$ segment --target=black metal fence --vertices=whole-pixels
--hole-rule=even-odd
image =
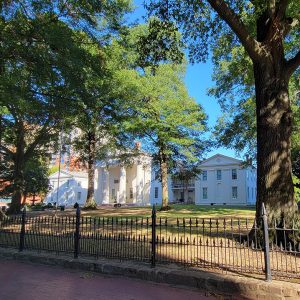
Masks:
[[[113,258],[121,260],[135,260],[149,262],[153,267],[157,264],[166,264],[173,263],[193,267],[218,269],[225,272],[261,274],[265,276],[267,280],[271,280],[271,276],[278,277],[293,277],[300,278],[300,230],[294,226],[290,228],[275,223],[269,228],[265,210],[260,220],[237,219],[171,218],[157,218],[155,208],[153,209],[151,217],[142,218],[104,217],[81,217],[79,207],[75,216],[53,216],[33,217],[27,216],[25,210],[21,216],[11,216],[0,223],[0,246],[15,248],[22,250],[50,251],[57,254],[62,253],[71,254],[76,258],[80,256],[87,256]]]

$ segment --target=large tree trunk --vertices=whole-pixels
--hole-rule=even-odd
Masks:
[[[283,69],[272,60],[267,60],[254,64],[255,84],[256,89],[257,123],[257,193],[256,216],[260,217],[262,205],[264,201],[270,221],[275,219],[280,222],[283,218],[290,220],[296,209],[296,204],[294,200],[294,194],[292,178],[291,149],[292,115],[288,91],[288,79],[285,74]]]
[[[162,208],[164,208],[168,206],[168,173],[167,158],[165,154],[164,153],[163,149],[160,149],[159,157],[160,165],[161,176],[162,188]]]
[[[88,137],[88,189],[87,193],[86,206],[89,206],[94,204],[95,203],[94,196],[94,189],[95,171],[95,167],[96,147],[96,137],[95,132],[89,132]]]
[[[255,82],[256,98],[257,130],[257,192],[256,217],[261,215],[262,203],[265,203],[270,223],[275,219],[280,222],[284,219],[288,222],[293,216],[296,210],[296,204],[294,200],[294,191],[292,179],[291,146],[292,120],[292,114],[288,90],[288,85],[290,77],[286,69],[286,63],[282,38],[278,31],[281,24],[269,22],[271,17],[270,12],[266,11],[257,21],[257,39],[261,44],[261,56],[253,62]],[[272,36],[271,40],[268,36]]]
[[[8,210],[9,215],[10,214],[15,214],[20,212],[21,208],[21,204],[23,196],[24,186],[24,168],[25,160],[24,156],[25,152],[24,126],[22,122],[21,121],[18,126],[17,132],[17,136],[16,151],[14,158],[14,179],[12,185],[13,183],[13,192],[11,204]]]

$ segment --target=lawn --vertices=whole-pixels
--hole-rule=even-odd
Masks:
[[[242,206],[204,206],[192,205],[175,204],[171,205],[171,210],[160,212],[159,209],[161,207],[157,207],[157,217],[184,218],[235,218],[247,219],[245,218],[253,219],[255,215],[255,206],[248,207]],[[82,215],[86,216],[101,217],[103,216],[108,217],[147,217],[151,216],[152,207],[130,207],[126,206],[118,208],[116,208],[109,206],[99,206],[97,210],[87,211],[82,211]],[[60,216],[65,215],[72,215],[75,213],[75,209],[68,209],[63,212],[58,211],[56,214]],[[29,212],[29,214],[44,215],[52,215],[56,213],[52,209],[51,211],[37,212]]]

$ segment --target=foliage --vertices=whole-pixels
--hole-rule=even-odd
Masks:
[[[28,196],[34,195],[38,195],[43,196],[48,193],[50,189],[50,185],[48,177],[48,168],[46,162],[41,160],[29,160],[25,167],[24,173],[25,181],[24,194]]]
[[[212,91],[227,105],[234,104],[235,112],[231,115],[232,119],[222,120],[217,129],[222,135],[227,134],[222,142],[231,143],[239,148],[249,144],[247,139],[254,141],[256,131],[252,129],[255,122],[251,117],[252,105],[254,101],[253,87],[255,83],[255,102],[257,154],[258,176],[257,187],[258,191],[257,206],[257,217],[264,201],[271,215],[271,219],[275,218],[279,220],[285,217],[291,220],[295,210],[292,177],[291,149],[292,113],[288,90],[291,77],[299,75],[300,55],[299,42],[300,30],[299,13],[300,1],[249,1],[241,0],[237,1],[211,0],[202,1],[152,0],[147,6],[151,15],[157,16],[163,21],[171,22],[181,29],[183,38],[189,49],[189,54],[192,61],[202,61],[207,59],[209,51],[213,51],[214,61],[219,71],[216,78],[222,83]],[[245,135],[238,127],[239,123],[251,129]],[[233,88],[237,88],[237,92],[242,91],[236,97],[231,97]],[[235,137],[236,133],[244,140]]]
[[[293,178],[294,187],[295,193],[295,200],[297,203],[300,202],[300,179],[294,175]]]
[[[132,8],[129,0],[116,0],[103,3],[92,1],[70,1],[66,2],[61,0],[51,1],[1,1],[0,11],[1,49],[0,73],[1,141],[0,145],[1,160],[6,161],[9,166],[1,170],[1,177],[12,186],[13,192],[12,211],[19,211],[21,195],[24,191],[24,167],[26,162],[32,158],[47,155],[47,150],[52,147],[63,124],[65,128],[69,125],[76,110],[78,95],[82,90],[83,76],[87,67],[92,68],[91,63],[97,65],[101,64],[101,59],[95,62],[92,53],[86,50],[85,46],[110,43],[109,29],[113,34],[124,28],[118,12],[127,12]],[[101,27],[103,31],[97,31]]]
[[[163,146],[166,155],[174,160],[180,161],[184,159],[194,160],[202,154],[205,147],[201,135],[206,129],[206,116],[201,106],[194,101],[194,99],[190,98],[183,82],[183,78],[185,69],[183,65],[161,64],[156,70],[154,75],[150,69],[146,69],[145,74],[141,76],[139,83],[139,93],[138,97],[142,100],[138,102],[139,107],[136,107],[136,114],[135,119],[127,123],[127,129],[137,134],[137,137],[143,138],[145,142],[145,148],[151,153],[156,156],[160,147]]]
[[[161,64],[156,66],[155,71],[151,67],[145,68],[143,73],[137,82],[138,86],[137,101],[134,107],[136,111],[134,117],[125,127],[128,131],[133,133],[136,137],[142,139],[144,147],[151,154],[154,160],[154,164],[160,168],[160,180],[162,181],[163,197],[163,207],[167,206],[167,180],[168,173],[175,165],[175,161],[190,162],[197,160],[202,155],[206,145],[203,141],[202,133],[206,130],[206,116],[201,106],[194,101],[188,94],[183,81],[185,66],[172,64]]]
[[[53,166],[48,170],[48,175],[51,175],[57,172],[58,172],[59,168],[59,166],[55,166],[57,165]]]

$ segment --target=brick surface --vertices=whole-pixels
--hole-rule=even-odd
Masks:
[[[112,275],[120,275],[128,277],[135,278],[180,286],[186,286],[208,291],[210,293],[216,295],[220,294],[231,299],[241,299],[242,295],[246,299],[266,299],[264,300],[300,299],[300,288],[299,284],[280,281],[273,281],[269,283],[262,280],[247,277],[226,275],[215,273],[208,271],[190,271],[179,267],[175,265],[159,266],[152,268],[147,263],[129,262],[122,262],[115,260],[97,259],[99,260],[90,259],[73,259],[64,255],[59,256],[42,253],[36,253],[27,251],[21,252],[14,250],[4,249],[0,248],[0,257],[7,259],[12,259],[36,263],[42,263],[48,265],[56,265],[71,269],[89,271]]]

